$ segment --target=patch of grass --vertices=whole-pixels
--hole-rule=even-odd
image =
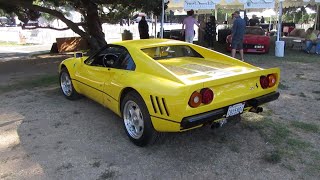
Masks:
[[[303,73],[298,73],[300,74],[296,74],[296,77],[300,79],[305,80],[307,78],[305,78]]]
[[[280,82],[278,86],[279,89],[284,90],[288,90],[290,88],[288,86]]]
[[[229,147],[232,152],[234,152],[239,153],[240,151],[240,150],[239,146],[235,144],[231,144]]]
[[[54,84],[58,84],[58,82],[59,80],[57,75],[46,75],[35,79],[31,80],[22,81],[8,86],[0,86],[0,93],[8,92],[11,91],[15,90],[28,89],[36,87],[47,86]]]
[[[244,128],[251,130],[251,131],[258,130],[259,134],[264,138],[266,142],[269,142],[275,144],[280,144],[286,140],[289,136],[291,132],[290,131],[287,127],[287,126],[281,123],[277,122],[274,122],[270,119],[266,118],[261,121],[249,122],[247,122],[243,121],[242,126]]]
[[[296,170],[292,165],[288,164],[281,164],[281,166],[291,171],[296,171]]]
[[[312,93],[316,94],[320,94],[320,91],[312,91]]]
[[[301,97],[306,98],[307,96],[302,92],[298,95]]]
[[[307,142],[297,139],[290,138],[287,140],[287,144],[292,148],[299,149],[303,149],[301,150],[306,149],[312,146],[311,145],[309,142]]]
[[[10,42],[4,41],[0,41],[0,46],[18,46],[29,45],[34,45],[32,44],[28,44],[30,43],[24,44],[20,44],[16,42]]]
[[[115,172],[111,170],[105,170],[105,172],[104,172],[99,176],[98,180],[102,180],[111,179],[115,177]]]
[[[282,158],[282,156],[280,152],[278,151],[272,151],[272,152],[265,154],[263,158],[266,162],[273,163],[273,164],[280,163]]]
[[[315,124],[311,123],[307,123],[299,121],[291,121],[291,124],[293,127],[301,129],[307,132],[318,133],[320,130],[319,126]]]

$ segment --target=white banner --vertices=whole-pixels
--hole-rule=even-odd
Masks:
[[[263,0],[250,1],[250,0],[248,2],[244,4],[244,8],[247,9],[273,9],[275,8],[275,4],[274,0],[273,2],[267,2]]]
[[[215,9],[215,3],[211,0],[185,0],[184,5],[184,9],[187,10],[194,9],[192,10],[208,9]]]

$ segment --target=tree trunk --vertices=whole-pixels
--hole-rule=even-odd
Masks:
[[[85,0],[81,0],[85,8],[86,6],[86,13],[85,20],[87,33],[90,35],[89,44],[92,50],[94,51],[99,49],[107,44],[106,40],[105,39],[105,35],[103,32],[103,31],[100,19],[98,12],[98,6],[94,2]]]

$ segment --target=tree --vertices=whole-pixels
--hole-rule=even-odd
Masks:
[[[88,41],[91,50],[97,50],[106,44],[105,36],[102,30],[102,23],[107,22],[115,23],[120,18],[128,18],[128,15],[137,10],[142,10],[147,13],[152,12],[159,15],[161,11],[161,0],[86,0],[0,0],[0,9],[2,9],[8,13],[15,13],[22,22],[26,23],[30,20],[39,18],[42,12],[55,17],[63,22],[76,33]],[[82,14],[83,18],[83,22],[77,23],[71,21],[65,16],[65,12],[71,9],[74,10]],[[106,12],[104,11],[104,7],[109,10]],[[46,28],[52,28],[51,26]]]

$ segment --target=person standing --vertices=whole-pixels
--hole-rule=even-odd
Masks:
[[[261,16],[260,23],[263,24],[265,23],[265,20],[263,16]]]
[[[305,52],[309,54],[313,46],[317,46],[317,35],[314,33],[312,28],[308,28],[310,29],[307,29],[306,33],[305,44],[306,45]]]
[[[145,16],[142,16],[140,21],[139,22],[138,26],[140,37],[140,39],[149,39],[149,29],[147,21],[145,20]]]
[[[240,13],[239,11],[235,11],[234,14],[235,19],[233,24],[232,31],[232,40],[231,44],[232,50],[232,57],[235,58],[237,48],[239,50],[241,56],[241,60],[244,61],[243,46],[243,37],[245,33],[245,31],[246,25],[244,20],[240,17]]]
[[[210,16],[210,21],[206,23],[205,32],[206,33],[205,38],[207,42],[208,46],[208,48],[213,49],[214,45],[213,47],[215,40],[216,42],[216,21],[215,16]]]
[[[246,26],[249,26],[249,19],[247,15],[246,16],[245,14],[244,19],[246,23]]]
[[[194,11],[193,10],[187,11],[188,18],[187,16],[183,21],[182,29],[183,29],[182,33],[183,33],[185,37],[185,41],[191,43],[193,43],[194,35],[195,37],[194,25],[198,25],[196,26],[200,27],[200,25],[197,21],[193,16],[194,15]]]

